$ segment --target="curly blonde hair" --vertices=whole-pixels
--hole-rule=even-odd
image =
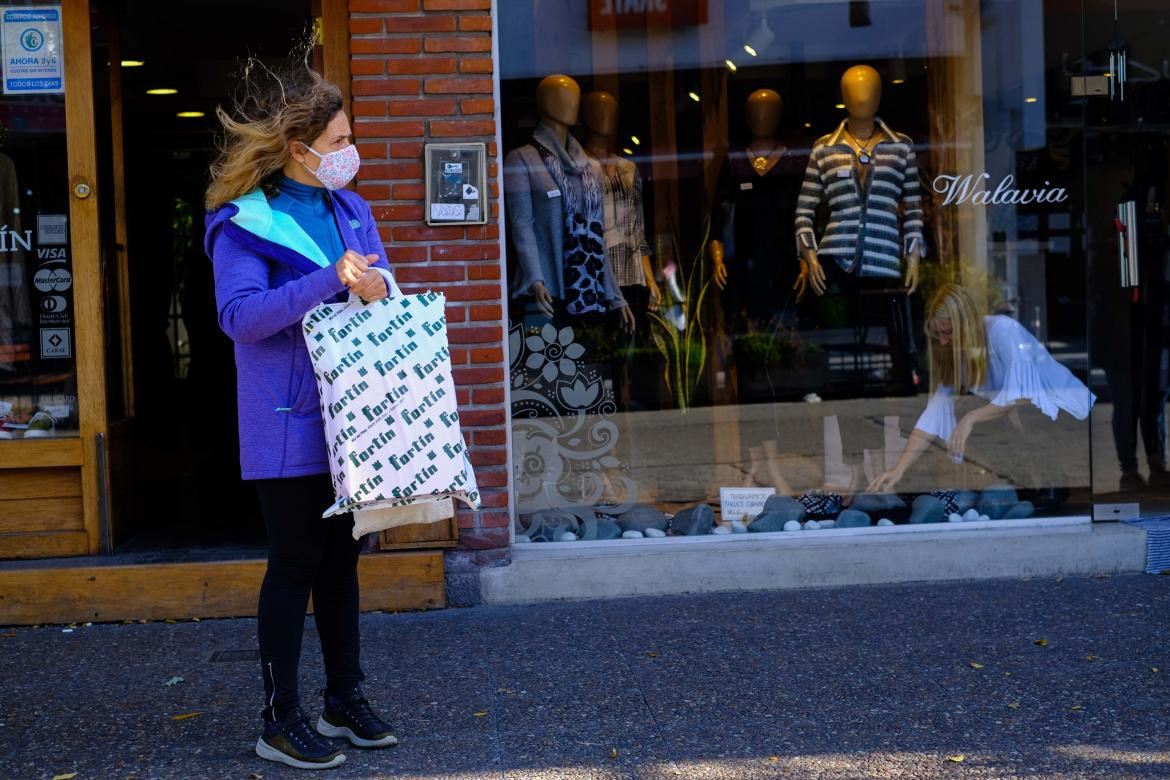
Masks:
[[[217,106],[216,113],[223,127],[218,156],[210,169],[210,183],[205,194],[205,205],[210,211],[261,187],[267,187],[288,162],[290,142],[297,141],[309,145],[324,132],[327,125],[344,107],[340,90],[309,67],[306,50],[304,58],[290,58],[292,64],[279,71],[273,70],[255,58],[249,58],[243,67],[238,95],[230,112]]]

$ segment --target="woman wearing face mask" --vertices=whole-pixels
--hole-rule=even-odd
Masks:
[[[1086,418],[1096,398],[1085,385],[1053,357],[1017,320],[1001,315],[985,316],[969,292],[957,284],[946,284],[928,302],[926,326],[931,388],[931,396],[894,468],[876,477],[868,487],[869,492],[891,491],[936,436],[946,443],[952,460],[962,462],[966,443],[975,425],[1006,415],[1014,407],[1030,403],[1054,421],[1062,409],[1080,421]],[[956,419],[955,396],[970,393],[988,401]]]
[[[303,316],[316,305],[355,294],[369,302],[398,294],[370,208],[358,194],[342,189],[357,174],[359,159],[339,91],[301,63],[280,75],[253,61],[244,72],[242,95],[231,112],[217,110],[225,134],[207,193],[206,251],[213,262],[220,327],[235,342],[242,477],[256,482],[269,542],[268,563],[259,598],[258,629],[265,697],[263,730],[255,746],[260,757],[301,768],[327,768],[340,764],[346,757],[324,737],[344,737],[357,747],[383,747],[398,743],[391,727],[376,715],[360,689],[357,563],[361,542],[352,538],[352,516],[321,518],[334,499],[316,383],[300,325]],[[311,592],[326,674],[323,715],[311,726],[300,705],[297,682],[302,633]]]

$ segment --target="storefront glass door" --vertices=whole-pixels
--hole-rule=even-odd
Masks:
[[[0,92],[0,558],[73,555],[96,551],[100,518],[101,473],[105,404],[96,213],[100,193],[95,175],[88,7],[83,2],[41,3],[8,0],[0,4],[0,49],[3,55],[3,83]]]
[[[1083,98],[1085,117],[1085,240],[1089,257],[1089,326],[1094,390],[1101,396],[1093,415],[1093,479],[1096,518],[1101,519],[1166,511],[1170,506],[1170,477],[1167,473],[1165,411],[1168,391],[1167,360],[1170,296],[1168,181],[1170,172],[1170,11],[1162,2],[1114,3],[1110,0],[1085,0],[1085,60],[1069,70],[1087,77],[1087,91],[1097,93]]]

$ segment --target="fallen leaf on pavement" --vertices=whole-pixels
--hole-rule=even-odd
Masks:
[[[1005,672],[1004,675],[1006,677],[1011,677],[1013,673],[1009,672]]]
[[[71,780],[76,777],[77,777],[78,773],[74,772],[73,773],[61,774],[55,775],[51,780]]]
[[[1014,701],[1010,703],[1007,706],[1012,709],[1019,709],[1021,705],[1019,701]]]
[[[1049,643],[1047,639],[1037,639],[1039,640],[1034,640],[1034,644],[1040,647],[1047,647]]]
[[[1091,662],[1096,661],[1098,657],[1094,655],[1086,655],[1084,660]]]
[[[192,712],[183,714],[171,716],[171,719],[175,721],[180,721],[189,719],[197,717],[201,715],[201,712]]]
[[[1071,711],[1079,711],[1083,709],[1083,706],[1079,704],[1074,704],[1070,706],[1067,708]]]
[[[1153,673],[1157,673],[1161,670],[1157,667],[1152,667],[1151,670]]]
[[[263,776],[259,773],[255,772],[249,773],[249,780],[262,780]]]
[[[777,756],[769,756],[769,761],[773,763],[778,763],[779,761],[779,757]]]
[[[1061,583],[1059,582],[1063,582],[1064,578],[1063,576],[1059,576],[1056,578],[1056,582]]]
[[[2,633],[4,634],[0,634],[0,637],[7,638],[14,638],[18,635],[15,633]]]
[[[481,711],[473,713],[473,716],[477,718],[481,718],[486,717],[488,713],[485,711]]]
[[[181,676],[173,676],[167,680],[162,684],[166,687],[172,687],[177,684],[184,682],[186,680]]]
[[[660,656],[660,653],[659,653],[655,651],[647,651],[647,656],[652,658],[656,658]]]
[[[965,759],[965,755],[961,754],[950,756],[946,757],[948,761],[956,763],[962,763]]]
[[[970,667],[977,670],[985,668],[984,665],[973,661],[969,663]]]
[[[618,758],[618,751],[615,746],[614,748],[611,748],[610,759],[614,759]]]
[[[170,624],[175,624],[177,621],[173,619],[165,619],[164,622]]]

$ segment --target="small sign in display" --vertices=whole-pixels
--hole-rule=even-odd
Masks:
[[[767,499],[775,494],[775,488],[758,488],[754,487],[740,488],[733,488],[725,487],[720,489],[721,515],[724,521],[751,519],[762,512]]]

